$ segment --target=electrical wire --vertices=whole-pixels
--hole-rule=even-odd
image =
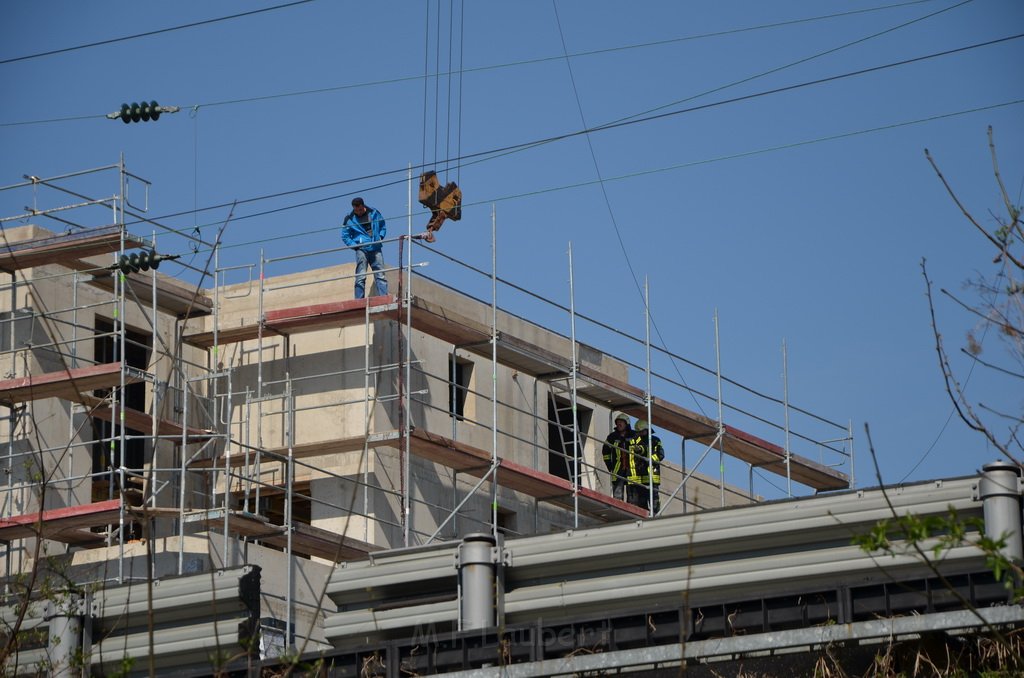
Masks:
[[[451,157],[451,129],[452,107],[451,101],[452,93],[452,76],[453,64],[452,53],[454,26],[454,0],[448,0],[448,7],[449,20],[448,33],[448,56],[447,65],[448,71],[446,89],[446,118],[445,141],[445,157]],[[448,182],[449,162],[446,162],[445,171],[445,181]]]
[[[664,45],[782,27],[901,7],[935,1],[931,0],[911,0],[913,1],[848,12],[825,15],[689,36],[658,41],[591,50],[569,54],[570,58],[584,57]],[[217,101],[191,105],[190,108],[224,106],[251,103],[300,96],[304,96],[408,82],[422,79],[424,83],[424,101],[427,102],[427,85],[430,78],[444,76],[445,73],[430,74],[427,68],[428,48],[425,43],[425,71],[423,75],[398,77],[304,90]],[[566,58],[564,54],[468,68],[459,68],[459,77],[469,74],[562,60]],[[92,119],[106,119],[106,114],[94,114],[35,120],[0,123],[0,127],[18,126],[64,122]],[[428,1],[425,29],[429,37],[429,5]],[[424,144],[426,139],[426,124],[424,120]],[[426,149],[424,145],[424,160],[426,156]]]
[[[771,75],[820,58],[885,35],[939,15],[970,3],[975,0],[962,0],[961,2],[872,34],[814,54],[803,58],[705,91],[622,118],[616,121],[622,121],[656,112],[672,106],[684,103]]]
[[[460,26],[459,49],[459,73],[458,86],[459,90],[457,140],[456,153],[458,157],[461,157],[462,149],[463,94],[464,68],[463,60],[464,54],[465,3],[465,0],[460,0]],[[461,182],[461,170],[462,166],[459,162],[456,167],[456,183]]]
[[[786,86],[635,119],[609,123],[589,128],[463,155],[455,159],[461,162],[474,159],[479,162],[503,155],[599,131],[614,129],[677,116],[771,95],[835,81],[988,46],[1024,37],[1022,33],[1015,35],[868,68]],[[353,178],[345,179],[238,200],[238,205],[309,191],[407,172],[408,168],[403,167]],[[955,113],[929,117],[921,120],[926,121],[1021,103],[1016,100]],[[227,207],[229,203],[222,203],[197,210],[204,211]],[[552,190],[589,185],[593,182],[582,182]],[[649,174],[654,171],[640,171],[620,178]],[[179,212],[158,218],[163,219],[182,215],[189,212]],[[546,193],[549,189],[542,189],[525,195]],[[694,163],[684,163],[667,169],[690,166]],[[859,134],[855,131],[838,137]],[[896,123],[896,127],[913,123]],[[421,165],[412,169],[422,169],[426,165]],[[799,142],[794,145],[802,145],[809,142]],[[731,157],[741,157],[747,154],[739,154]]]
[[[288,3],[211,19],[125,36],[85,44],[0,60],[0,65],[18,62],[95,47],[117,43],[166,33],[230,20],[267,12],[296,6],[312,2],[315,0],[296,0]]]
[[[1024,98],[1016,100],[875,127],[732,154],[720,156],[604,178],[605,182],[618,181],[770,153],[885,131],[1016,105],[1024,104]],[[545,194],[595,185],[599,180],[584,181],[515,194],[487,198],[464,204],[464,207],[511,201]],[[335,225],[301,232],[290,232],[280,236],[261,238],[229,245],[221,245],[222,249],[241,247],[321,234],[335,230]],[[344,198],[353,195],[355,190],[344,193],[232,218],[234,222]],[[368,187],[362,185],[357,191],[366,192],[400,184],[406,181],[404,177],[397,180]],[[190,214],[191,210],[157,217],[162,220]],[[387,173],[379,173],[371,176],[376,177],[408,171],[404,168]],[[206,210],[227,207],[233,203],[228,203],[217,207],[202,208]],[[252,198],[245,201],[239,200],[238,204],[255,201],[263,198]],[[203,228],[221,223],[219,221],[202,224]],[[126,226],[142,223],[141,221],[126,222]],[[288,191],[276,195],[293,194],[300,191]],[[174,232],[184,235],[188,229],[182,229]],[[361,180],[353,179],[339,183]]]
[[[428,105],[429,60],[429,28],[430,6],[429,1],[424,3],[426,15],[424,22],[424,62],[423,87],[423,109],[422,132],[422,152],[421,167],[426,164],[427,117]]]
[[[585,138],[604,203],[622,254],[639,295],[663,348],[667,345],[647,305],[647,300],[644,296],[634,267],[623,239],[606,187],[590,134],[586,134]],[[571,63],[557,6],[557,0],[552,0],[552,7],[563,52],[567,55],[565,61],[580,120],[584,128],[588,126]],[[678,377],[683,383],[700,413],[707,416],[692,390],[690,390],[685,378],[674,361],[671,361]]]
[[[434,134],[433,157],[437,158],[438,150],[438,117],[440,93],[440,78],[442,74],[440,72],[440,42],[441,4],[442,0],[437,0],[437,16],[435,46],[435,67],[438,71],[434,77],[435,86],[434,99]]]

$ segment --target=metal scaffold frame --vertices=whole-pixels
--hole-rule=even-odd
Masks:
[[[0,227],[43,217],[68,226],[63,235],[8,244],[5,229],[0,267],[9,273],[9,310],[0,318],[1,358],[10,357],[10,374],[0,385],[8,423],[0,539],[6,539],[6,572],[14,572],[32,537],[117,549],[116,583],[126,582],[125,544],[138,537],[177,539],[177,574],[186,573],[186,538],[204,534],[224,554],[256,544],[282,551],[288,561],[286,637],[294,637],[293,560],[313,557],[336,563],[382,547],[410,547],[485,529],[495,536],[538,532],[542,521],[570,528],[655,514],[607,496],[606,470],[595,465],[603,438],[596,417],[584,423],[582,412],[621,410],[680,439],[672,486],[647,488],[665,498],[659,513],[689,511],[709,505],[687,488],[712,482],[698,470],[714,449],[719,451],[718,495],[722,506],[733,500],[756,501],[753,478],[760,468],[785,478],[789,497],[794,481],[826,490],[853,485],[852,430],[792,406],[785,375],[781,400],[763,396],[722,376],[717,313],[714,319],[716,367],[709,370],[651,343],[650,291],[644,281],[644,339],[577,312],[572,243],[568,245],[568,305],[562,306],[497,275],[498,219],[492,207],[490,271],[459,261],[413,236],[411,176],[407,232],[384,242],[398,244],[397,295],[283,307],[280,302],[306,290],[330,290],[353,278],[347,270],[305,278],[296,265],[351,249],[343,246],[268,258],[261,249],[258,264],[221,265],[220,234],[212,243],[147,218],[149,182],[128,172],[122,159],[115,165],[2,187],[0,191],[46,188],[77,201],[0,219]],[[155,274],[135,277],[117,266],[135,248],[156,251],[158,232],[162,247],[210,254],[205,267],[178,262],[186,274],[212,278],[212,298]],[[65,445],[33,444],[33,407],[53,396],[71,404]],[[301,359],[294,338],[330,329],[339,352],[359,347],[339,365]],[[418,253],[455,278],[480,276],[491,281],[489,301],[456,292],[459,285],[422,273]],[[565,321],[566,335],[500,310],[499,295],[541,307],[541,315]],[[781,427],[724,399],[724,385],[783,409]],[[118,193],[97,199],[62,184],[116,171]],[[312,422],[333,417],[357,420],[356,433],[324,440],[309,435]],[[427,464],[446,469],[451,501],[432,499],[418,474]],[[644,357],[632,362],[578,341],[578,325]],[[746,493],[727,484],[725,456],[744,458],[749,484]],[[782,448],[726,422],[727,415],[784,436]],[[503,501],[532,506],[532,525],[509,525]],[[81,458],[103,447],[112,451],[110,467],[83,473]],[[32,482],[13,471],[24,459],[34,459],[44,480],[31,498]],[[715,381],[713,396],[685,384],[679,365]],[[794,415],[833,431],[817,438],[790,430]],[[683,396],[715,406],[718,416],[710,417],[674,404]],[[70,295],[70,303],[47,309],[39,286],[51,288]],[[114,361],[90,363],[88,346],[108,340]],[[489,369],[489,379],[458,380],[459,365]],[[97,209],[112,215],[112,226],[70,217]],[[107,477],[104,501],[82,501],[83,485],[93,489]],[[146,204],[137,208],[126,197],[133,182],[146,188]],[[144,463],[134,467],[126,459],[132,441],[142,441]],[[89,419],[109,421],[109,436],[86,435]],[[821,454],[817,461],[792,454],[791,438]],[[153,227],[148,238],[130,234],[127,219]],[[687,466],[687,441],[702,446],[697,463]],[[442,367],[426,356],[442,344],[449,363]],[[130,405],[132,385],[141,384],[143,408]],[[545,453],[563,467],[561,477],[542,462]],[[442,309],[438,298],[455,300],[466,309]],[[678,378],[658,373],[654,363],[673,366]],[[97,314],[112,321],[110,332],[98,331]],[[128,364],[137,350],[146,354],[145,366]],[[58,368],[46,370],[42,355],[55,355]],[[95,263],[97,256],[112,256],[111,266]],[[138,342],[139,330],[150,333],[148,344]],[[241,271],[249,280],[228,282]],[[37,324],[47,341],[36,341]],[[329,496],[313,486],[333,487]],[[314,527],[314,516],[330,527]]]

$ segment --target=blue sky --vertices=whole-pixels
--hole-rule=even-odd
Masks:
[[[238,205],[223,237],[222,266],[256,263],[261,246],[272,257],[339,246],[337,227],[354,193],[385,213],[393,233],[407,230],[406,167],[428,163],[462,186],[466,200],[463,220],[443,226],[438,252],[486,271],[491,268],[491,211],[496,211],[498,275],[567,307],[571,244],[576,311],[644,338],[643,281],[649,283],[654,342],[693,363],[714,368],[716,311],[723,375],[780,401],[783,397],[782,341],[786,341],[789,403],[854,429],[858,485],[874,485],[863,425],[868,422],[886,483],[969,474],[997,455],[951,413],[937,364],[920,263],[925,258],[935,285],[963,294],[962,282],[977,272],[992,272],[992,253],[959,213],[923,155],[928,147],[966,207],[988,225],[1000,204],[985,133],[993,126],[1006,186],[1019,203],[1024,177],[1024,40],[1020,38],[854,75],[847,75],[1024,33],[1024,4],[1013,0],[893,2],[616,2],[567,0],[509,3],[314,2],[122,42],[23,60],[16,58],[273,6],[284,2],[152,3],[6,2],[0,9],[0,185],[116,163],[123,152],[130,171],[150,181],[149,214],[167,226],[212,239],[230,210],[202,208],[311,188]],[[1020,384],[975,367],[955,352],[975,320],[944,298],[936,311],[969,396],[1005,411],[1021,411]],[[424,272],[489,300],[490,281],[446,264],[440,255],[417,248]],[[499,304],[569,334],[567,315],[520,293],[499,290]],[[143,98],[183,109],[154,122],[127,125],[99,117]],[[580,322],[578,338],[643,365],[644,347]],[[690,364],[654,358],[658,370],[713,397],[715,378]],[[781,425],[783,408],[726,383],[724,399]],[[715,418],[716,402],[655,384],[656,392]],[[350,260],[345,252],[273,265],[270,274]],[[726,421],[782,444],[783,433],[729,411]],[[162,234],[160,244],[201,269],[206,253],[192,254],[185,240]],[[31,198],[27,192],[0,192],[0,214],[17,215]],[[794,414],[791,430],[818,439],[831,435],[811,418]],[[568,138],[506,155],[486,152],[568,134]],[[754,491],[775,497],[785,482],[757,475]],[[118,188],[110,175],[79,190],[107,196]],[[984,357],[997,362],[1004,354],[997,337],[987,336]],[[794,437],[794,451],[815,458],[817,449]],[[584,135],[572,133],[617,121],[633,122]],[[428,216],[417,204],[412,227],[420,231]],[[56,204],[57,196],[39,192],[39,207]],[[730,466],[731,479],[745,485],[743,468]]]

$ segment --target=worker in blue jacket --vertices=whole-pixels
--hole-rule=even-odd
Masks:
[[[343,240],[346,245],[354,248],[356,260],[354,299],[362,299],[365,295],[365,283],[367,266],[374,271],[377,295],[387,295],[388,285],[383,269],[382,242],[386,234],[386,226],[385,221],[379,211],[366,205],[362,197],[355,197],[352,201],[352,210],[344,219],[341,231]]]

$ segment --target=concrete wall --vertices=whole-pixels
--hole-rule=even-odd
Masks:
[[[88,283],[93,276],[53,263],[5,274],[0,299],[0,335],[5,337],[0,355],[0,372],[6,379],[94,365],[97,321],[122,318],[127,329],[151,338],[148,364],[142,368],[154,377],[145,386],[145,411],[167,419],[181,420],[180,384],[171,367],[180,360],[206,366],[206,352],[175,346],[177,318],[159,306],[154,318],[149,297],[126,299],[122,309],[111,292]],[[0,493],[4,517],[81,504],[106,498],[91,476],[93,469],[93,428],[84,405],[56,397],[25,402],[23,410],[0,407],[8,422],[0,427],[0,448],[4,455],[5,481]],[[178,464],[174,444],[146,440],[144,456],[146,464],[164,468]],[[53,236],[52,232],[34,225],[5,230],[6,243],[11,244]],[[173,506],[178,500],[170,485],[165,485],[165,492],[157,498],[158,505]],[[88,260],[98,268],[110,265],[113,255]],[[56,542],[45,544],[45,552],[62,551],[65,545]],[[164,480],[177,480],[164,473]],[[138,280],[149,278],[140,272]]]
[[[552,384],[504,364],[492,365],[488,355],[467,350],[388,318],[342,327],[317,327],[282,336],[267,329],[260,339],[224,343],[209,351],[175,343],[179,330],[187,333],[255,326],[267,311],[352,298],[352,262],[322,268],[258,279],[258,272],[231,272],[232,280],[205,293],[216,304],[216,316],[191,318],[182,329],[173,314],[158,310],[154,333],[147,299],[128,298],[122,314],[129,329],[153,337],[149,371],[155,375],[159,389],[147,385],[146,408],[164,418],[227,432],[231,440],[186,448],[187,456],[226,452],[235,471],[231,490],[249,489],[252,501],[257,484],[279,487],[286,478],[282,456],[292,449],[321,445],[318,454],[297,458],[293,482],[312,525],[387,547],[405,545],[402,492],[410,495],[409,544],[424,543],[428,538],[451,539],[486,529],[492,517],[489,482],[476,489],[477,478],[413,456],[407,489],[398,442],[344,450],[331,448],[336,441],[398,432],[402,424],[401,392],[411,392],[410,425],[488,451],[496,444],[498,456],[541,472],[553,472],[547,417]],[[16,321],[4,323],[2,334],[14,349],[0,355],[12,376],[53,371],[74,352],[80,362],[92,358],[96,320],[115,316],[114,294],[82,282],[88,277],[53,264],[18,273],[33,281],[0,294],[0,311],[18,309]],[[19,418],[5,447],[16,453],[50,447],[44,458],[47,470],[57,468],[58,492],[47,494],[46,508],[91,502],[92,429],[82,407],[53,398],[29,403],[32,416]],[[181,475],[179,447],[163,441],[156,446],[158,506],[177,506],[183,481],[186,509],[223,505],[224,476],[219,471],[195,469]],[[573,526],[572,513],[500,486],[497,491],[499,521],[511,535],[559,531]],[[609,494],[609,479],[600,456],[600,446],[611,425],[611,411],[580,396],[580,485]],[[414,281],[416,297],[485,328],[490,328],[491,306],[418,277]],[[501,311],[497,315],[498,331],[565,359],[572,353],[569,338]],[[12,464],[5,509],[10,516],[35,510],[31,466]],[[629,366],[582,344],[578,353],[582,364],[623,382],[629,381]],[[455,359],[470,373],[462,417],[455,417],[450,411],[450,361]],[[699,474],[692,478],[685,497],[689,505],[718,506],[721,492],[716,482]],[[32,226],[8,231],[9,242],[46,236],[47,231]],[[666,465],[663,491],[673,491],[683,473]],[[242,503],[237,495],[229,505],[255,512],[267,511],[268,504]],[[741,490],[726,487],[725,504],[747,502]],[[177,531],[171,518],[157,521],[157,537]],[[254,462],[256,449],[270,452],[239,477],[242,461]],[[58,350],[45,343],[78,340]],[[398,292],[398,276],[391,272],[392,292]],[[171,367],[182,358],[183,376]],[[669,512],[682,511],[682,501],[675,501]],[[449,520],[450,513],[460,505],[458,518]],[[582,516],[581,527],[595,522]],[[407,349],[412,363],[404,370]]]
[[[494,446],[492,400],[496,383],[497,453],[501,457],[543,472],[550,472],[548,404],[552,387],[546,382],[501,363],[494,370],[489,359],[416,329],[407,334],[403,323],[373,318],[368,324],[302,330],[283,338],[268,330],[261,339],[226,344],[218,349],[218,363],[231,371],[231,436],[245,445],[284,453],[290,439],[294,447],[401,430],[400,392],[411,393],[410,425],[488,451]],[[312,524],[388,547],[404,545],[402,492],[405,484],[398,444],[299,460],[295,477],[311,479]],[[486,528],[491,519],[489,482],[467,497],[477,484],[477,478],[413,457],[409,480],[411,511],[408,521],[411,545],[431,537],[451,539]],[[246,279],[208,292],[218,303],[217,325],[221,331],[255,324],[265,312],[352,298],[353,263],[265,278],[261,296],[259,281]],[[573,526],[571,513],[502,487],[497,492],[500,519],[511,535],[556,531]],[[611,425],[611,412],[603,406],[580,397],[581,425],[580,484],[609,494],[609,479],[600,456],[601,444]],[[481,327],[490,327],[490,306],[419,277],[414,280],[414,296]],[[572,353],[568,338],[501,311],[498,315],[499,331],[561,357]],[[582,364],[628,382],[629,366],[583,345],[578,352]],[[470,374],[462,417],[451,414],[451,360],[459,361]],[[720,505],[720,490],[714,482],[701,475],[691,479],[687,502]],[[267,464],[261,475],[266,482],[280,482],[280,465]],[[673,490],[683,474],[666,467],[665,492]],[[192,321],[189,331],[212,331],[213,317]],[[726,504],[746,502],[741,491],[726,488]],[[392,292],[398,292],[398,276],[391,274]],[[411,361],[408,373],[403,369],[407,350]],[[458,519],[446,520],[460,503]],[[669,510],[683,510],[679,500]],[[352,507],[353,515],[338,507]],[[594,524],[584,516],[582,525]]]

